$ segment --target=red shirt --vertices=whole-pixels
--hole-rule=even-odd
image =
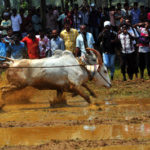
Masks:
[[[39,49],[38,44],[39,46],[39,41],[36,37],[35,40],[36,41],[34,41],[28,37],[24,37],[22,40],[22,42],[25,42],[27,46],[27,48],[29,59],[35,59],[39,58]]]

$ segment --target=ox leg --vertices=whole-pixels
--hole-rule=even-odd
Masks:
[[[75,86],[71,86],[70,88],[70,92],[71,91],[74,93],[76,93],[82,97],[90,104],[91,102],[89,96],[85,94],[82,90]]]
[[[65,104],[66,106],[67,103],[65,97],[63,93],[64,91],[62,89],[58,89],[60,90],[57,90],[57,98],[61,104]]]
[[[5,100],[8,95],[17,90],[19,89],[21,89],[16,86],[12,85],[8,85],[7,87],[3,87],[2,90],[2,99]]]
[[[63,90],[59,89],[58,91],[57,89],[57,97],[55,98],[54,99],[51,103],[50,101],[50,106],[53,107],[58,107],[65,106],[67,103],[64,95],[63,94]]]
[[[95,93],[95,92],[90,89],[87,84],[86,85],[85,83],[81,85],[88,90],[91,95],[92,96],[96,98],[97,97]]]

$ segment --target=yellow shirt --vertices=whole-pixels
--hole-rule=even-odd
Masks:
[[[76,29],[72,29],[72,27],[68,33],[66,30],[64,30],[60,33],[60,37],[64,40],[65,45],[65,49],[68,50],[73,51],[71,52],[75,52],[76,46],[76,39],[78,35],[78,31]]]

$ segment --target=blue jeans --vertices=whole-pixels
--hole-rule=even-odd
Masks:
[[[105,66],[109,69],[110,69],[111,75],[111,77],[114,76],[115,66],[115,59],[116,55],[115,54],[111,54],[103,53],[103,62]]]

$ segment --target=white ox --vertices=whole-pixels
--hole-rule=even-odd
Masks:
[[[49,58],[31,60],[31,59],[14,60],[7,58],[7,59],[6,63],[9,64],[6,74],[9,84],[10,85],[4,88],[3,87],[3,91],[2,98],[5,98],[5,94],[9,92],[10,91],[12,91],[24,88],[28,86],[32,86],[33,87],[42,90],[48,89],[57,90],[57,96],[58,96],[62,95],[64,91],[70,92],[78,94],[84,98],[90,104],[90,100],[89,96],[84,93],[80,88],[82,86],[86,88],[90,93],[93,96],[95,96],[94,92],[87,87],[86,83],[89,79],[89,74],[94,77],[92,78],[98,86],[105,85],[103,86],[110,87],[111,85],[110,81],[106,67],[102,64],[100,64],[100,69],[98,72],[97,69],[99,65],[88,65],[86,68],[80,65],[79,62],[70,51],[63,51],[57,50],[59,51],[56,51],[55,55]]]

